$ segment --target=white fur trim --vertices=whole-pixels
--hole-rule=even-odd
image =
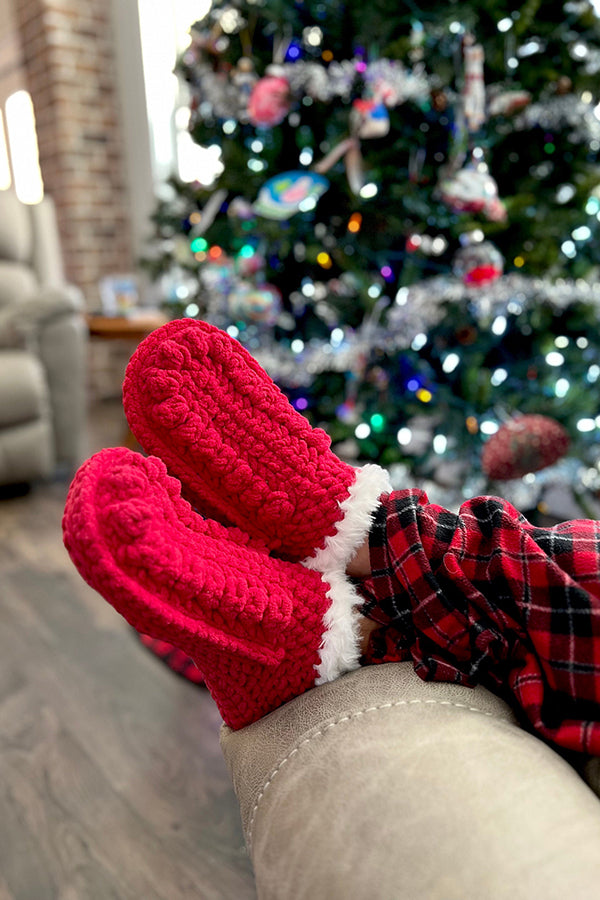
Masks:
[[[359,614],[356,609],[361,600],[354,586],[345,573],[346,566],[358,548],[367,537],[381,494],[392,491],[388,473],[377,465],[369,464],[357,470],[355,481],[349,490],[349,495],[340,505],[344,515],[338,523],[336,533],[326,538],[325,546],[303,562],[306,567],[321,572],[323,581],[329,585],[328,595],[332,602],[324,617],[324,631],[320,653],[321,662],[317,669],[316,685],[333,680],[343,673],[358,667],[360,655],[358,628]]]
[[[368,464],[356,470],[355,482],[349,487],[349,495],[340,505],[343,515],[336,525],[336,532],[326,538],[325,546],[303,562],[307,567],[323,573],[329,573],[333,571],[345,571],[348,563],[369,532],[373,514],[377,507],[379,497],[384,493],[388,493],[392,490],[388,472],[375,464]]]

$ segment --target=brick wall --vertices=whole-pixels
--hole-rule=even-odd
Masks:
[[[98,307],[98,279],[107,274],[132,270],[134,265],[124,163],[124,154],[117,94],[109,2],[101,0],[12,0],[14,17],[19,31],[23,64],[36,115],[41,168],[46,191],[55,199],[67,278],[83,290],[89,308]]]

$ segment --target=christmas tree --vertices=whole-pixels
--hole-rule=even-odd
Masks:
[[[374,460],[389,468],[398,487],[419,483],[448,506],[473,493],[499,493],[526,509],[539,504],[549,483],[568,485],[579,498],[600,486],[600,418],[595,386],[600,376],[599,294],[596,257],[600,222],[600,108],[596,87],[600,65],[600,23],[588,0],[549,4],[534,0],[519,5],[496,0],[484,5],[345,0],[231,0],[215,6],[191,31],[191,43],[177,66],[190,91],[190,133],[199,145],[220,148],[223,171],[211,185],[172,179],[170,195],[158,204],[147,267],[163,287],[165,304],[172,314],[202,317],[227,330],[255,355],[303,414],[329,432],[339,453],[356,462]]]

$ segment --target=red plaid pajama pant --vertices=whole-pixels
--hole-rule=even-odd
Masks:
[[[600,523],[586,520],[569,521],[551,528],[536,528],[508,503],[496,497],[482,497],[466,502],[456,514],[430,503],[422,490],[404,490],[383,496],[370,533],[371,576],[359,586],[364,599],[362,613],[386,627],[373,631],[363,664],[412,659],[416,671],[422,678],[471,686],[481,683],[515,704],[536,732],[552,743],[571,750],[600,755]]]

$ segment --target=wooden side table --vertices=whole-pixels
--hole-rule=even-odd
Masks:
[[[157,328],[165,324],[170,319],[161,312],[148,310],[131,316],[107,316],[89,313],[86,317],[90,336],[111,340],[129,340],[137,344]]]
[[[158,311],[146,310],[127,316],[108,316],[97,314],[87,314],[86,319],[89,335],[92,340],[131,342],[132,347],[131,353],[143,339],[157,328],[169,321],[169,317]],[[137,442],[131,431],[127,425],[121,440],[123,445],[132,449],[138,446]]]

